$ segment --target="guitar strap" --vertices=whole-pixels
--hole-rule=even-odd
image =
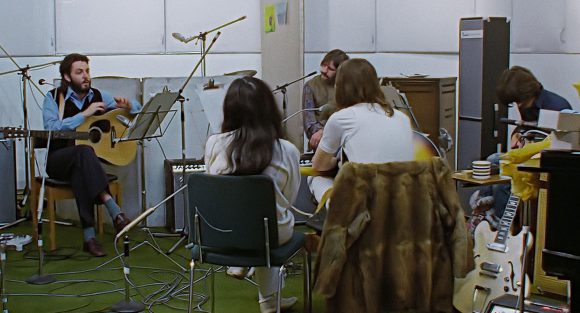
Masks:
[[[59,114],[59,118],[62,122],[64,115],[64,111],[65,103],[63,93],[58,93],[58,91],[55,91],[59,94],[58,99]]]

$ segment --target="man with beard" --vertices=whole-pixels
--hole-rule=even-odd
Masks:
[[[334,101],[334,87],[336,71],[340,64],[349,58],[343,50],[335,49],[326,54],[320,64],[320,74],[311,79],[304,85],[303,92],[303,109],[319,108],[324,105],[324,109],[322,112],[312,111],[305,111],[303,122],[306,135],[309,140],[309,148],[315,150],[322,136],[324,125],[330,116],[336,109],[336,105]]]
[[[130,221],[111,196],[108,190],[108,178],[101,164],[92,147],[85,145],[75,145],[73,140],[53,140],[50,145],[50,149],[47,160],[46,171],[50,178],[70,181],[72,190],[75,196],[77,206],[83,231],[84,241],[83,250],[96,257],[106,256],[104,249],[95,238],[94,217],[94,203],[103,203],[112,219],[117,232],[124,228]],[[132,113],[136,113],[140,110],[141,106],[138,102],[119,97],[113,97],[107,93],[91,87],[91,80],[88,56],[74,53],[66,56],[60,65],[61,86],[48,92],[43,103],[43,118],[45,130],[68,130],[73,131],[89,117],[116,108],[122,108],[128,110]]]

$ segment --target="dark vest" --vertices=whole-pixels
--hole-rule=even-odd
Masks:
[[[63,119],[66,118],[71,117],[87,109],[92,103],[97,102],[102,102],[102,96],[99,90],[92,88],[91,89],[93,92],[93,98],[89,101],[87,96],[82,108],[80,109],[76,106],[70,98],[66,100],[64,105]],[[56,139],[51,141],[50,148],[50,152],[53,152],[59,149],[75,145],[75,141],[67,139]],[[59,106],[60,87],[49,91],[55,100],[57,107]]]

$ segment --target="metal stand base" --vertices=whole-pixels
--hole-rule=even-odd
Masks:
[[[26,278],[26,282],[29,284],[38,285],[43,285],[55,282],[56,280],[53,276],[49,275],[35,275],[27,279]]]
[[[187,235],[186,234],[182,234],[180,239],[166,252],[166,255],[168,255],[172,253],[187,239]]]
[[[145,309],[145,305],[140,302],[132,300],[128,301],[124,300],[119,301],[119,302],[112,306],[111,310],[115,312],[126,313],[130,313],[141,312]]]

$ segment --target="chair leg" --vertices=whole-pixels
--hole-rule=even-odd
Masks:
[[[193,300],[193,289],[194,277],[195,261],[192,259],[191,258],[190,265],[190,275],[189,294],[188,309],[188,313],[190,313],[192,312]]]
[[[104,223],[103,214],[102,205],[95,205],[96,214],[96,218],[98,234],[101,235],[104,233]]]
[[[47,201],[47,207],[49,222],[49,241],[50,239],[49,247],[50,251],[52,251],[56,250],[56,229],[55,225],[56,217],[56,212],[55,201],[51,199],[51,201]],[[43,217],[39,217],[37,218],[41,218]]]
[[[279,270],[278,277],[278,290],[277,295],[276,312],[279,313],[281,312],[281,305],[282,293],[282,289],[284,274],[285,270],[286,270],[284,265],[282,265]]]
[[[311,311],[312,295],[311,290],[311,254],[307,249],[303,249],[303,262],[304,284],[303,288],[304,296],[304,310],[303,308],[304,313],[310,313]]]
[[[210,272],[211,277],[210,278],[210,284],[211,284],[210,288],[211,306],[211,311],[209,312],[214,313],[215,311],[215,272],[213,267],[211,267]]]
[[[37,206],[37,195],[33,195],[35,194],[35,190],[31,190],[31,194],[30,198],[29,203],[30,212],[33,225],[33,238],[35,241],[38,240],[38,218],[37,213],[38,215]]]

